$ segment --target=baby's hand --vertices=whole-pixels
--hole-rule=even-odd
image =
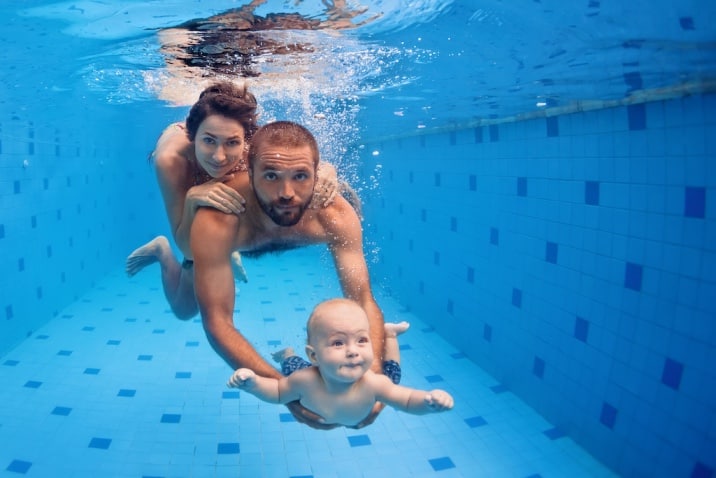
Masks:
[[[232,376],[229,380],[227,384],[229,387],[236,388],[251,388],[255,383],[256,374],[252,370],[244,368],[236,370]]]
[[[448,393],[442,390],[436,389],[427,394],[425,398],[425,402],[428,407],[434,411],[438,412],[440,411],[449,410],[453,408],[454,402],[453,397]]]

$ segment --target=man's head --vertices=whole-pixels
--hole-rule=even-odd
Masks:
[[[316,180],[316,175],[319,159],[318,145],[310,131],[298,124],[285,121],[279,121],[265,125],[258,130],[252,138],[248,159],[248,166],[252,186],[258,202],[264,212],[279,226],[292,226],[298,223],[311,201]]]
[[[315,364],[319,366],[324,379],[342,382],[353,382],[359,379],[371,366],[374,356],[370,339],[369,328],[369,321],[367,315],[360,305],[354,301],[342,298],[338,298],[322,302],[315,307],[307,323],[307,341],[306,352],[309,359]]]

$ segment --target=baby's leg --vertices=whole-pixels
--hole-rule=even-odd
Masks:
[[[384,355],[383,362],[394,361],[400,364],[400,357],[399,346],[397,336],[405,332],[409,328],[410,324],[405,321],[397,323],[385,323],[384,326],[385,332]]]
[[[281,363],[287,358],[295,355],[294,351],[291,347],[287,347],[271,354],[274,361],[278,363]]]

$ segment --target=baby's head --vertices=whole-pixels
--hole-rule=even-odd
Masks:
[[[327,379],[331,378],[343,382],[350,382],[359,379],[370,367],[373,360],[373,352],[370,338],[368,317],[359,304],[352,300],[339,298],[325,301],[316,306],[310,316],[307,325],[307,341],[306,352],[309,359],[321,368],[322,375]]]

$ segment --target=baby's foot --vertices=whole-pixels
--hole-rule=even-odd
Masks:
[[[159,261],[161,257],[167,254],[171,254],[171,248],[168,239],[164,236],[157,236],[153,240],[138,248],[129,255],[126,261],[126,272],[130,278],[139,272],[145,267]]]
[[[271,354],[274,361],[278,363],[282,363],[285,358],[295,355],[294,351],[291,347],[287,347]]]
[[[404,321],[397,323],[384,323],[385,335],[388,337],[396,337],[405,332],[409,328],[410,324]]]

